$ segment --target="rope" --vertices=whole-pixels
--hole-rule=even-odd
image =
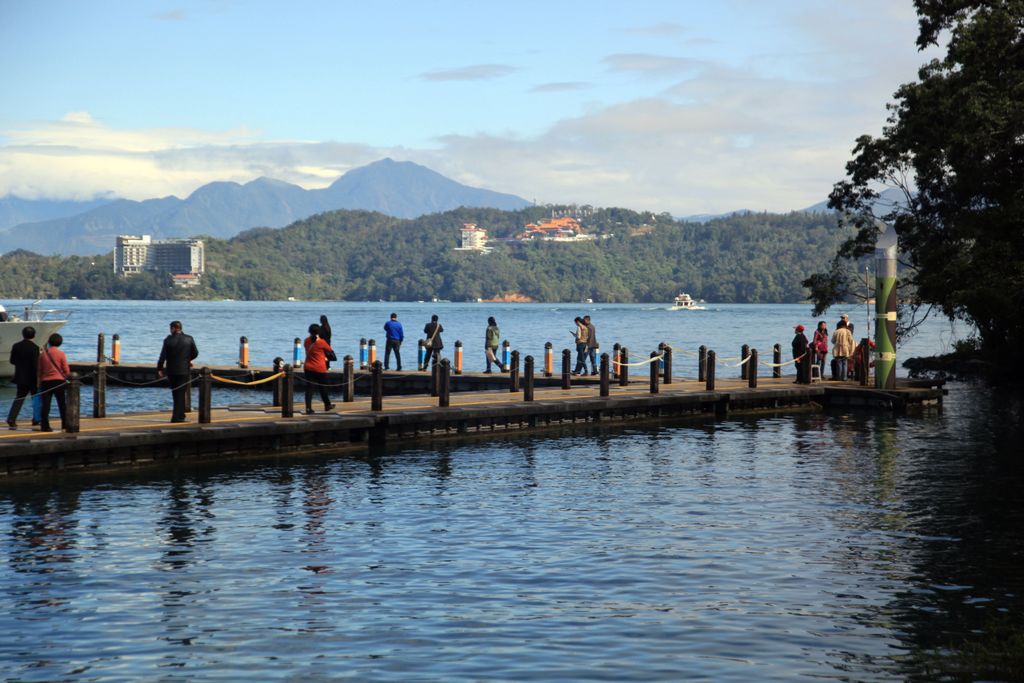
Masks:
[[[284,372],[278,372],[278,373],[263,379],[247,382],[242,382],[210,374],[212,379],[222,383],[241,386],[254,386],[270,382],[276,380],[284,375]]]
[[[645,359],[634,363],[620,363],[616,360],[611,360],[611,364],[618,367],[633,367],[642,366],[654,362],[659,362],[664,356],[664,352],[663,354]]]
[[[760,364],[766,367],[781,367],[792,364],[802,359],[807,356],[807,352],[798,357],[778,364],[772,363],[765,361],[760,361]]]

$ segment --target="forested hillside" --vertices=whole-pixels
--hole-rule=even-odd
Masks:
[[[794,302],[807,298],[801,280],[830,259],[841,239],[832,214],[750,214],[723,218],[700,224],[675,222],[670,216],[616,209],[590,210],[581,220],[587,231],[601,236],[597,241],[577,243],[499,243],[490,254],[455,251],[462,223],[476,223],[494,237],[511,237],[527,223],[548,216],[552,207],[533,207],[518,211],[466,208],[407,221],[361,210],[324,213],[279,229],[254,229],[229,240],[207,241],[207,274],[202,287],[190,291],[170,290],[164,277],[150,276],[121,280],[113,276],[110,256],[90,258],[39,257],[22,252],[0,257],[0,286],[5,297],[160,298],[179,296],[265,300],[279,299],[420,300],[436,297],[455,301],[518,294],[540,301],[668,302],[681,290],[712,302]]]

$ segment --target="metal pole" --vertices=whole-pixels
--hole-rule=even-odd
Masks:
[[[106,406],[105,402],[106,396],[106,366],[102,363],[98,363],[95,377],[93,385],[93,418],[102,418],[106,417]]]
[[[524,401],[530,402],[534,400],[534,359],[532,355],[527,355],[524,360],[524,370],[523,385]]]
[[[207,424],[211,423],[212,419],[211,396],[212,392],[212,382],[211,371],[209,367],[204,367],[200,370],[199,387],[199,401],[198,422],[201,424]]]
[[[657,359],[660,354],[653,350],[650,355],[649,369],[650,373],[650,394],[659,394],[659,380],[660,372],[659,363]]]
[[[758,358],[758,353],[756,349],[751,349],[749,357],[750,359],[747,364],[749,366],[747,374],[749,388],[757,388],[758,374],[757,366]]]

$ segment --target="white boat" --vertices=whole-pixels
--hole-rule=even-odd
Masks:
[[[675,297],[671,310],[705,310],[705,307],[696,305],[698,303],[694,301],[688,293],[681,293]]]
[[[8,311],[6,320],[0,321],[0,378],[8,378],[14,375],[14,369],[10,362],[10,348],[17,342],[23,340],[22,329],[29,324],[37,331],[34,340],[40,347],[44,346],[49,336],[60,329],[67,321],[70,314],[69,310],[41,309],[36,307],[41,301],[37,301],[29,305],[25,305],[22,311]]]

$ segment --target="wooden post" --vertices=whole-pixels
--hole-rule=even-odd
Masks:
[[[706,366],[705,373],[706,391],[715,391],[715,371],[716,355],[713,350],[708,350],[706,354]]]
[[[283,418],[291,418],[294,414],[294,373],[292,365],[286,363],[283,368],[284,374],[281,401],[281,413]]]
[[[527,355],[524,360],[524,370],[523,385],[524,401],[530,402],[534,400],[534,359],[532,355]]]
[[[449,407],[450,403],[450,390],[451,362],[447,359],[442,359],[438,368],[439,379],[438,402],[439,407]]]
[[[343,402],[350,403],[354,401],[355,384],[354,369],[354,358],[350,355],[346,355],[343,360],[343,380],[344,384],[343,391]]]
[[[740,378],[744,380],[748,379],[748,362],[746,362],[750,355],[750,346],[744,343],[741,347],[740,358],[740,367],[741,373]]]
[[[284,379],[285,378],[279,376],[273,383],[272,388],[272,407],[281,407]],[[273,373],[276,374],[283,371],[284,363],[283,358],[279,357],[275,357],[273,361]]]
[[[187,381],[184,393],[184,412],[188,413],[192,412],[192,392],[191,390],[192,374],[191,366],[188,373],[188,381]]]
[[[610,393],[610,365],[609,354],[605,353],[600,356],[600,362],[599,389],[601,397],[608,397]]]
[[[757,388],[758,374],[757,364],[758,362],[758,353],[756,349],[752,349],[750,352],[750,359],[747,365],[749,365],[748,374],[748,388]]]
[[[433,397],[438,397],[439,393],[439,387],[440,379],[439,374],[440,372],[438,358],[437,356],[432,356],[432,363],[430,371],[430,395]]]
[[[568,391],[571,387],[571,351],[568,349],[563,349],[562,356],[562,377],[561,388]]]
[[[509,383],[509,389],[510,393],[516,393],[519,389],[519,365],[520,355],[518,350],[511,352]]]
[[[463,371],[463,345],[460,340],[456,340],[454,346],[454,374],[461,375]]]
[[[658,394],[660,390],[659,385],[660,371],[658,358],[660,354],[656,351],[652,351],[650,355],[649,367],[650,381],[650,394]]]
[[[116,365],[120,364],[121,350],[120,338],[118,334],[114,334],[112,338],[111,364]]]
[[[249,343],[246,336],[240,336],[239,355],[239,359],[238,364],[240,368],[245,369],[249,368]]]
[[[81,399],[80,394],[81,382],[78,373],[74,372],[69,377],[66,391],[65,402],[65,419],[62,426],[64,431],[68,433],[78,433],[80,430],[80,415]]]
[[[707,353],[707,349],[705,345],[701,345],[698,350],[698,381],[702,382],[706,381]]]
[[[545,348],[544,373],[545,377],[553,377],[553,345],[550,341],[545,343]]]
[[[773,347],[773,365],[772,376],[774,378],[780,378],[782,375],[782,353],[780,344],[776,343]]]
[[[672,368],[673,352],[671,347],[668,343],[664,343],[664,354],[663,367],[664,369],[663,382],[666,386],[672,383]]]
[[[93,384],[93,418],[102,418],[106,417],[106,368],[104,363],[98,363]]]
[[[611,366],[611,375],[614,379],[619,377],[620,369],[619,364],[621,360],[620,356],[621,344],[617,342],[613,344],[613,350],[611,358],[612,361]]]
[[[383,376],[382,363],[376,360],[371,369],[371,410],[379,412],[383,410]]]
[[[629,370],[628,368],[629,356],[627,347],[621,346],[619,353],[619,371],[618,373],[620,386],[628,386],[629,380]]]
[[[204,367],[200,370],[199,385],[199,401],[198,422],[201,424],[209,424],[212,420],[211,398],[212,394],[212,382],[211,371],[209,367]]]
[[[97,363],[103,363],[106,361],[105,350],[105,336],[102,332],[98,334],[97,341]]]

